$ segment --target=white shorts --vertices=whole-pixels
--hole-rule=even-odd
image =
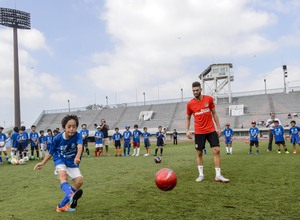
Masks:
[[[102,148],[103,146],[103,144],[97,144],[96,143],[95,148]]]
[[[58,172],[59,171],[66,171],[67,175],[72,179],[74,179],[78,177],[83,177],[81,173],[79,168],[72,168],[68,167],[64,164],[60,164],[55,167],[56,168],[54,172],[55,176],[56,174],[59,179]]]
[[[40,149],[44,151],[46,150],[47,145],[45,144],[40,144]]]
[[[109,138],[103,138],[103,144],[106,146],[110,145],[109,144]]]
[[[1,152],[6,151],[6,147],[3,141],[1,141],[0,144],[0,150]]]

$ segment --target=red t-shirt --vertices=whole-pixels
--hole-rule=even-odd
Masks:
[[[211,109],[215,108],[214,101],[213,103],[213,98],[210,96],[203,96],[201,100],[198,100],[194,98],[188,102],[187,107],[187,115],[193,115],[194,117],[194,126],[195,134],[206,134],[215,131],[215,128],[214,123],[212,119],[212,114]]]

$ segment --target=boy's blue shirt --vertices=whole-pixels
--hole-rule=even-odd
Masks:
[[[30,139],[31,145],[34,145],[34,142],[36,142],[39,138],[39,136],[37,132],[30,132],[30,137],[29,135]],[[33,143],[32,138],[34,141]]]
[[[284,129],[280,124],[278,127],[274,127],[273,131],[272,132],[273,136],[274,135],[276,143],[277,142],[284,141]]]
[[[54,137],[53,142],[50,147],[49,153],[53,156],[54,164],[56,166],[60,164],[64,164],[68,167],[73,168],[79,167],[79,165],[74,165],[74,160],[77,154],[78,148],[76,147],[80,144],[83,144],[82,138],[81,134],[77,132],[69,139],[65,139],[64,136],[65,132],[63,132]]]
[[[159,139],[163,139],[163,135],[164,137],[163,133],[158,131],[157,133],[156,131],[156,137]]]
[[[132,135],[132,132],[130,131],[124,131],[123,134],[124,141],[128,142],[128,140],[129,142]]]
[[[95,143],[98,144],[102,144],[103,142],[104,135],[103,132],[99,131],[96,131],[94,137],[95,135]],[[97,137],[99,138],[96,138]]]
[[[151,136],[153,136],[151,134],[147,132],[143,132],[142,135],[145,141],[145,139],[147,139]]]
[[[250,137],[250,141],[258,141],[258,136],[257,134],[261,133],[260,132],[258,128],[256,127],[251,127],[249,130]],[[256,134],[257,136],[255,137]]]
[[[0,141],[3,142],[7,139],[7,137],[4,133],[0,133]]]
[[[142,132],[139,130],[134,130],[133,133],[133,142],[140,142],[140,136],[142,136]]]
[[[112,137],[112,139],[116,141],[121,140],[122,136],[123,137],[121,133],[114,133]]]

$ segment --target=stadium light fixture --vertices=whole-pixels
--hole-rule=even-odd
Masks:
[[[106,96],[106,105],[108,108],[108,96]]]
[[[143,92],[144,100],[144,107],[145,105],[145,92]]]
[[[67,100],[68,104],[68,112],[70,112],[70,100]]]
[[[284,84],[284,92],[285,94],[287,90],[286,87],[286,79],[284,78],[287,78],[288,74],[287,69],[287,65],[283,65],[282,68],[283,68],[283,72]]]
[[[20,127],[21,125],[20,103],[20,96],[19,75],[19,70],[18,49],[18,40],[17,29],[31,29],[30,22],[30,13],[13,9],[5,8],[0,8],[0,25],[2,25],[8,27],[13,28],[13,40],[14,62],[14,120],[15,126]]]

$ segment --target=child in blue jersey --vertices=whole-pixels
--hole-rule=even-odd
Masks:
[[[284,132],[284,128],[280,125],[279,126],[279,122],[278,120],[274,120],[274,128],[272,132],[273,136],[274,134],[275,143],[277,146],[277,151],[279,155],[281,153],[280,146],[282,145],[284,148],[286,154],[290,154],[289,153],[286,146],[285,141],[286,137]]]
[[[143,155],[145,156],[150,156],[150,146],[151,146],[149,138],[151,135],[148,131],[147,133],[147,127],[144,127],[143,130],[142,134],[144,141],[144,146],[146,149],[146,154]]]
[[[290,138],[290,142],[292,143],[293,147],[293,153],[296,154],[296,144],[300,145],[299,140],[300,138],[299,137],[300,127],[298,126],[296,126],[296,121],[293,120],[290,122],[291,126],[289,130]]]
[[[134,126],[134,131],[132,132],[133,138],[133,143],[134,151],[132,155],[133,156],[139,156],[140,154],[140,138],[142,135],[142,133],[139,129],[138,131],[138,126],[136,123]]]
[[[123,133],[124,145],[124,150],[123,148],[124,154],[124,156],[129,156],[130,152],[131,144],[131,140],[132,134],[130,130],[129,131],[130,127],[131,126],[126,125],[125,128],[126,129]],[[127,148],[127,152],[126,154],[126,150]]]
[[[45,157],[42,155],[46,155],[46,147],[47,149],[46,145],[47,147],[46,142],[46,138],[44,134],[44,130],[40,130],[40,135],[38,140],[39,140],[40,153],[39,158],[42,159]]]
[[[88,156],[89,157],[90,157],[90,153],[89,150],[88,145],[89,129],[88,131],[87,126],[86,124],[82,124],[81,126],[80,135],[82,136],[83,142],[83,146],[85,149]]]
[[[22,128],[21,130],[20,128],[19,133],[16,138],[17,140],[17,146],[18,154],[19,158],[23,158],[24,154],[24,152],[26,148],[28,145],[28,141],[27,137],[28,137]]]
[[[117,126],[115,129],[115,132],[112,137],[113,143],[115,147],[115,156],[122,156],[121,141],[122,137],[123,137],[121,133],[119,133],[119,129]]]
[[[96,131],[94,136],[95,140],[95,157],[98,157],[102,156],[103,148],[103,141],[104,135],[102,131],[101,133],[101,126],[97,126],[97,131]]]
[[[250,146],[248,154],[250,155],[252,152],[252,148],[255,144],[256,148],[256,153],[254,154],[258,154],[259,152],[259,137],[260,131],[256,126],[256,122],[254,121],[251,122],[252,127],[249,129],[250,139]]]
[[[6,149],[6,143],[8,140],[7,136],[3,133],[2,132],[4,128],[2,127],[0,127],[0,164],[3,164],[2,157],[2,152],[3,152],[6,158],[6,161],[8,161],[8,157]]]
[[[31,126],[31,131],[29,135],[30,141],[31,151],[31,155],[34,155],[34,150],[36,150],[36,154],[38,160],[39,158],[39,149],[38,142],[39,136],[37,132],[36,131],[36,126],[34,125]]]
[[[41,169],[52,156],[53,158],[55,168],[55,172],[60,180],[61,188],[65,195],[62,201],[57,205],[56,210],[58,212],[72,212],[76,211],[77,201],[82,196],[83,192],[80,188],[83,183],[83,176],[82,176],[79,168],[79,164],[81,161],[81,157],[83,146],[82,136],[77,131],[79,123],[77,115],[68,115],[63,118],[61,123],[64,131],[58,135],[54,138],[53,143],[50,148],[49,154],[47,154],[43,161],[37,164],[33,169]],[[71,187],[68,182],[68,176],[73,180],[73,186]]]
[[[224,137],[225,135],[225,139],[226,151],[227,155],[231,155],[232,153],[232,143],[234,131],[230,128],[230,123],[226,123],[226,127],[223,132]]]
[[[47,135],[45,136],[46,150],[48,153],[50,149],[50,147],[52,144],[53,140],[53,136],[52,131],[51,129],[47,129]]]
[[[157,146],[155,150],[155,155],[153,156],[157,156],[158,149],[160,148],[160,156],[164,155],[163,154],[164,138],[164,136],[162,130],[162,126],[158,126],[158,131],[156,133],[157,143],[156,147]]]
[[[23,144],[24,147],[23,152],[23,156],[27,156],[28,151],[29,137],[28,133],[26,132],[26,128],[25,126],[22,126],[21,125],[20,130],[24,131],[22,132],[24,137],[25,137],[26,141],[27,142]]]
[[[12,159],[15,155],[16,156],[18,149],[17,151],[18,145],[17,137],[19,133],[19,129],[18,127],[14,127],[13,130],[12,135],[11,133],[10,139],[12,143],[11,156]]]

